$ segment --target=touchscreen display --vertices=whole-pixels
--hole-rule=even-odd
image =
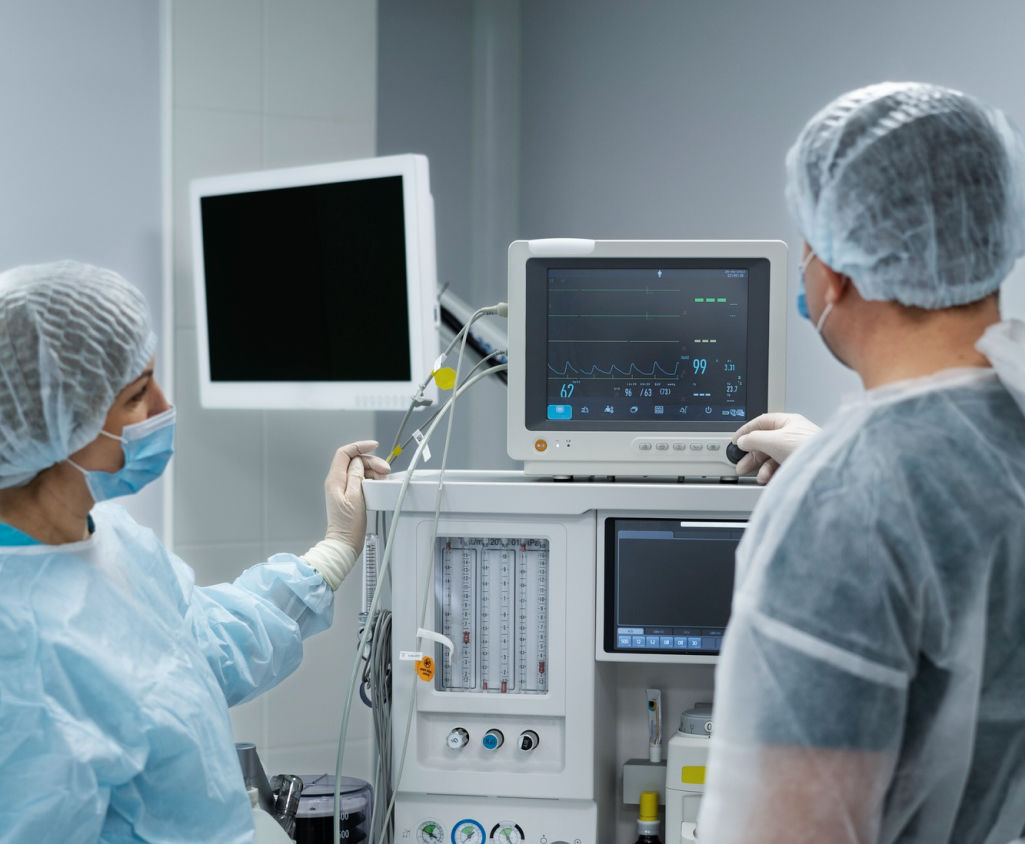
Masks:
[[[607,519],[606,525],[605,644],[607,651],[718,654],[730,613],[734,581],[736,548],[743,534],[743,524],[654,519]]]
[[[525,268],[523,424],[526,430],[571,434],[589,431],[704,435],[729,432],[768,409],[769,313],[770,260],[766,258],[616,257],[588,258],[529,258]]]
[[[731,421],[747,417],[748,272],[747,268],[689,269],[627,268],[552,269],[548,270],[547,345],[547,418],[551,421]]]

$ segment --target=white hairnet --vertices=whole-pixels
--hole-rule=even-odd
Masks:
[[[96,438],[117,393],[144,371],[157,342],[142,293],[115,272],[71,261],[19,267],[0,274],[0,489],[27,483],[38,472],[62,460]]]
[[[903,304],[933,309],[969,303],[995,292],[1017,258],[1025,252],[1025,140],[1004,114],[958,91],[922,83],[881,83],[844,94],[810,119],[787,156],[787,203],[803,237],[826,265],[850,278],[864,299],[897,301]]]

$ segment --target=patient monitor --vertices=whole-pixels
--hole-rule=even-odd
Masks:
[[[511,458],[523,461],[526,474],[549,476],[736,476],[735,468],[725,455],[731,435],[743,422],[762,413],[782,409],[784,403],[786,246],[782,241],[617,241],[549,239],[512,242],[509,251],[509,383],[507,448]]]

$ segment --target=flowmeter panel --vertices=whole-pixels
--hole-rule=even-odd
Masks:
[[[548,690],[548,641],[549,541],[545,538],[438,537],[435,548],[436,617],[441,619],[443,632],[454,644],[451,662],[439,648],[438,663],[442,668],[435,681],[438,691],[491,694],[545,694]]]

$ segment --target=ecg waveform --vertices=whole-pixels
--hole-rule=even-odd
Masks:
[[[644,370],[636,364],[631,362],[626,370],[614,364],[608,369],[604,369],[596,364],[587,369],[581,369],[568,362],[561,370],[549,364],[548,368],[555,377],[563,378],[572,377],[569,373],[579,376],[593,376],[600,375],[606,377],[616,377],[615,373],[620,373],[622,377],[656,377],[656,370],[668,378],[677,378],[680,367],[680,361],[676,361],[672,369],[668,370],[655,361],[650,370]]]

